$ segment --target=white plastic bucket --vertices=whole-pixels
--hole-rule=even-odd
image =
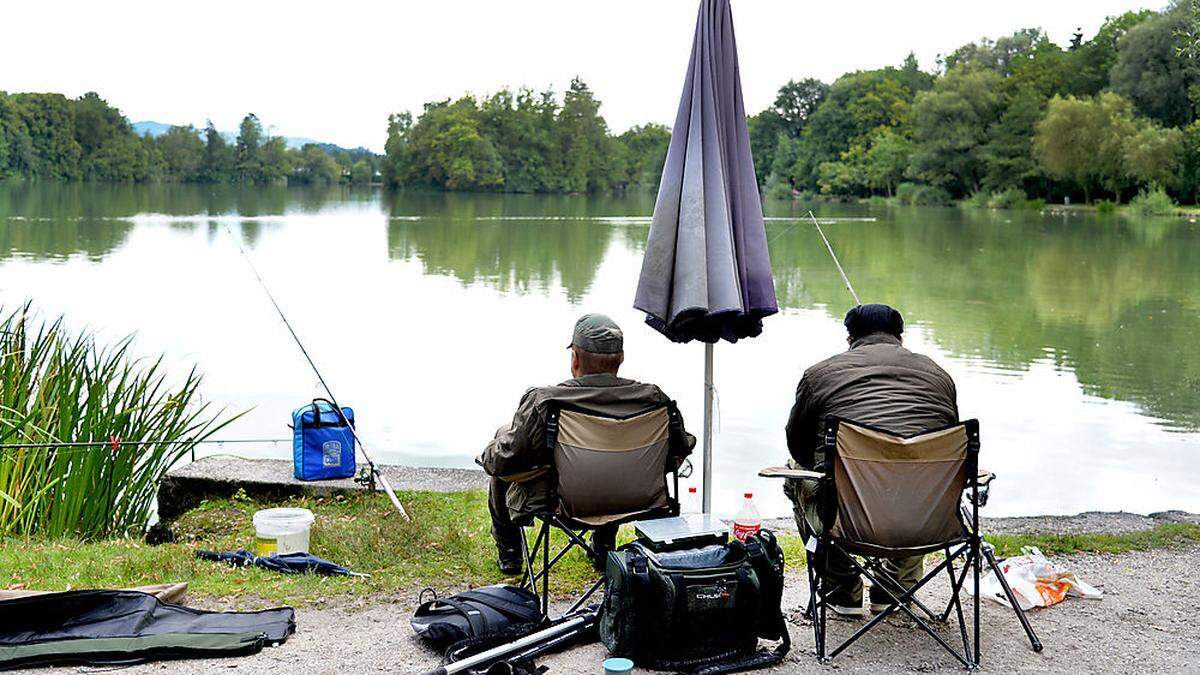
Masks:
[[[256,530],[256,541],[255,554],[259,556],[300,552],[308,552],[312,524],[315,518],[310,510],[301,508],[274,508],[257,511],[252,519]]]

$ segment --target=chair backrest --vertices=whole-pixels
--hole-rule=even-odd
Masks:
[[[968,479],[976,469],[979,444],[978,421],[972,420],[906,438],[844,420],[833,418],[826,423],[826,444],[836,496],[836,516],[830,531],[831,536],[878,554],[936,548],[940,545],[962,540],[966,531],[960,517],[959,503]]]
[[[618,417],[587,410],[562,406],[551,410],[548,439],[552,447],[557,492],[563,515],[595,525],[620,520],[629,516],[667,507],[671,503],[666,481],[672,441],[672,404],[662,404],[628,416]]]

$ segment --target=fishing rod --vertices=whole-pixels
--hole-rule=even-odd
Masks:
[[[188,445],[211,444],[267,444],[290,443],[293,439],[232,439],[178,440],[155,439],[130,441],[126,440],[109,441],[59,441],[0,443],[0,449],[71,448],[108,447],[129,447],[143,445]]]
[[[222,221],[222,225],[233,241],[294,341],[297,345],[326,393],[332,408],[349,430],[356,445],[367,463],[370,476],[380,484],[392,504],[406,521],[411,520],[386,477],[378,468],[369,455],[353,424],[348,421],[331,389],[325,380],[283,311],[237,237],[230,228],[227,222]]]
[[[818,221],[810,209],[807,214],[812,221],[825,244],[845,284],[857,306],[862,304],[850,281],[838,259],[831,244],[822,229]]]

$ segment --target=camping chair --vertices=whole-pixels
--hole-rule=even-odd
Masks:
[[[822,444],[826,459],[823,473],[807,472],[823,483],[819,498],[823,533],[804,533],[813,554],[808,570],[810,586],[810,610],[818,659],[827,663],[894,612],[901,611],[967,668],[977,668],[980,662],[979,595],[972,595],[972,633],[970,639],[960,596],[968,570],[973,574],[975,589],[979,586],[981,546],[978,521],[978,469],[979,427],[975,419],[907,438],[831,416],[823,429]],[[852,567],[889,598],[888,606],[827,654],[826,646],[826,597],[834,590],[825,575],[834,556],[848,560]],[[902,593],[892,592],[903,587],[882,567],[882,560],[939,552],[946,557],[912,587]],[[916,592],[941,573],[949,577],[951,598],[944,612],[934,613],[916,598]],[[962,652],[955,650],[927,621],[946,621],[951,611],[956,614],[962,641]],[[960,502],[965,491],[970,493],[967,509],[960,511]],[[956,570],[955,562],[961,562],[961,573]]]
[[[524,586],[541,596],[543,617],[549,618],[549,577],[551,569],[572,549],[577,547],[593,558],[598,554],[585,538],[586,533],[608,525],[614,527],[639,519],[674,516],[679,514],[678,491],[679,467],[682,462],[683,425],[673,400],[624,416],[615,416],[571,405],[553,403],[547,412],[546,442],[551,458],[550,470],[552,490],[549,509],[535,513],[525,526],[537,530],[531,547],[523,530],[522,549],[526,568]],[[602,576],[575,602],[563,616],[574,614],[603,584]],[[556,529],[566,534],[567,543],[561,550],[551,555],[551,532]],[[672,475],[673,488],[668,490],[667,475]]]

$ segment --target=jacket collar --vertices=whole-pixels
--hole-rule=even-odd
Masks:
[[[855,349],[859,347],[880,344],[888,344],[897,346],[901,345],[900,339],[886,332],[875,332],[859,338],[853,341],[850,345],[849,349]]]
[[[600,373],[596,374],[591,374],[567,380],[561,383],[560,386],[575,387],[608,387],[619,386],[631,383],[631,380],[625,379],[609,373]]]

